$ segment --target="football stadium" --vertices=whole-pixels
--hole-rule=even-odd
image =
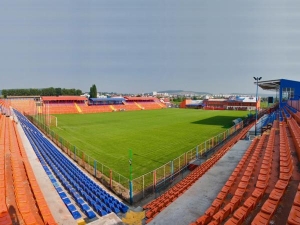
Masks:
[[[269,107],[262,109],[257,93],[255,97],[234,97],[230,98],[198,101],[186,100],[180,104],[181,108],[170,108],[156,97],[135,97],[87,98],[83,96],[8,96],[0,100],[0,225],[27,224],[79,224],[184,224],[197,225],[212,224],[300,224],[300,175],[299,171],[300,149],[300,82],[283,79],[262,81],[258,78],[254,84],[260,89],[276,92],[279,98],[277,102],[270,98]]]

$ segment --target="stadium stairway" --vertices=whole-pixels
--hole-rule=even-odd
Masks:
[[[144,109],[141,105],[136,102],[134,102],[136,106],[138,106],[140,109]]]
[[[79,105],[75,102],[74,104],[76,108],[79,113],[82,113],[82,111]]]
[[[111,111],[116,111],[116,110],[113,105],[110,105],[110,108],[113,110]]]
[[[143,207],[146,211],[146,223],[150,223],[155,217],[172,203],[191,187],[201,177],[217,162],[229,151],[231,147],[241,139],[245,137],[251,126],[245,128],[239,133],[223,145],[222,148],[206,161],[191,172],[186,178],[182,180],[163,194],[151,202],[147,204]]]
[[[160,102],[154,102],[158,105],[159,105],[160,108],[166,108],[166,105]]]
[[[112,212],[116,214],[121,213],[126,213],[129,207],[127,206],[109,194],[99,186],[84,173],[53,145],[51,143],[48,139],[44,137],[42,133],[33,125],[19,112],[15,111],[16,114],[20,123],[43,167],[61,198],[75,219],[81,218],[81,211],[85,214],[86,218],[90,220],[95,220],[98,214],[100,217]],[[71,200],[75,201],[74,205]]]
[[[254,140],[247,150],[227,181],[216,198],[212,203],[210,207],[205,211],[204,215],[198,218],[196,222],[191,224],[197,224],[201,223],[206,224],[212,220],[215,223],[220,223],[226,219],[231,213],[239,207],[245,194],[257,162],[258,156],[262,153],[262,149],[266,139],[266,134],[264,134],[260,140],[256,144],[257,140]],[[232,196],[229,201],[227,199],[226,201],[227,195]],[[224,206],[222,209],[222,204]]]

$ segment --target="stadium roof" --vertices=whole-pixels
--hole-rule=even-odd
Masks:
[[[127,100],[136,101],[149,101],[150,100],[154,101],[158,98],[152,97],[127,97],[126,95],[125,99]]]
[[[107,101],[118,102],[123,101],[126,99],[122,98],[118,97],[119,98],[90,98],[91,101],[96,102],[109,102]]]
[[[258,86],[264,90],[271,90],[275,91],[279,89],[280,85],[281,79],[276,79],[278,80],[261,81],[258,81],[258,85]],[[254,83],[256,86],[257,82],[254,82]]]
[[[229,97],[228,102],[248,102],[248,103],[252,102],[252,103],[256,102],[256,98],[251,96],[250,97],[248,96],[241,97],[239,96],[234,96],[230,98]]]
[[[222,102],[227,101],[227,99],[206,99],[211,102],[215,101]]]
[[[86,97],[82,96],[43,96],[41,97],[42,101],[86,101],[87,99]]]

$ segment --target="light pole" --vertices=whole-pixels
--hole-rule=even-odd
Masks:
[[[132,178],[132,151],[130,148],[129,153],[129,188],[130,204],[134,203],[133,202],[133,193]]]
[[[256,91],[256,113],[255,128],[255,137],[257,134],[257,124],[258,112],[257,108],[258,96],[258,81],[262,79],[262,77],[253,77],[256,81],[256,88],[257,86]]]

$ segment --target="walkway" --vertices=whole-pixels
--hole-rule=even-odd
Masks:
[[[238,142],[208,171],[193,185],[182,195],[165,209],[156,216],[149,224],[154,225],[160,225],[171,224],[176,225],[189,224],[197,219],[201,215],[205,212],[222,188],[228,179],[228,178],[237,165],[247,149],[252,142],[243,140]]]

